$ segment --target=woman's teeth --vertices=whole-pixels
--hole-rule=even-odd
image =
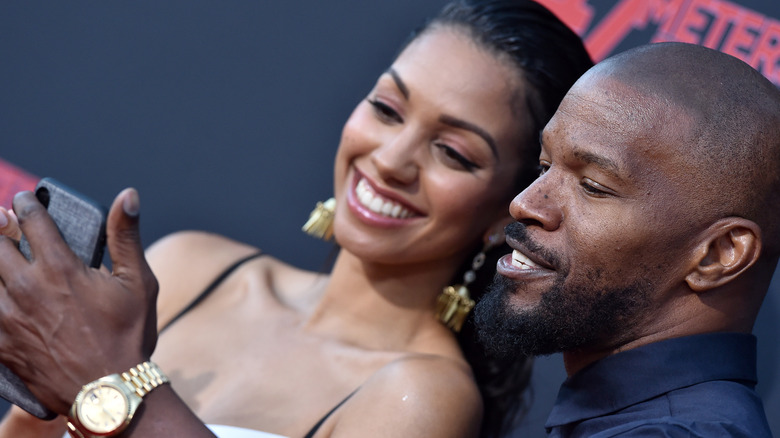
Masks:
[[[512,254],[512,265],[521,269],[527,269],[538,268],[539,266],[532,261],[526,256],[517,250],[514,250]]]
[[[413,216],[413,213],[399,204],[384,198],[373,191],[365,179],[361,179],[358,183],[355,190],[358,199],[361,204],[373,212],[387,217],[398,218],[407,218]]]

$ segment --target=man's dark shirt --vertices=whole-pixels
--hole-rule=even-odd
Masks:
[[[714,333],[666,340],[618,353],[591,364],[564,382],[546,425],[550,437],[719,437],[745,437],[756,438],[771,437],[762,402],[754,390],[756,382],[756,339],[753,335],[733,333]]]

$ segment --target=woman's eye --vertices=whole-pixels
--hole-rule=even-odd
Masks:
[[[550,166],[548,163],[539,163],[537,167],[538,173],[538,177],[542,176],[549,170]]]
[[[466,158],[455,150],[455,149],[445,144],[440,143],[436,143],[435,146],[440,150],[443,155],[443,157],[451,163],[456,165],[468,171],[472,171],[478,168],[478,165]]]
[[[373,107],[374,111],[381,120],[390,121],[398,123],[402,123],[404,121],[401,117],[393,108],[386,104],[378,100],[374,99],[367,99],[367,102]]]

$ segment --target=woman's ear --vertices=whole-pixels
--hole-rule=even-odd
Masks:
[[[719,220],[706,230],[700,243],[696,249],[696,255],[694,267],[685,278],[686,283],[694,292],[703,292],[723,285],[733,280],[757,261],[761,252],[761,229],[755,222],[742,218],[730,217]]]
[[[483,236],[484,251],[502,244],[505,242],[505,235],[504,228],[511,223],[515,221],[512,217],[508,215],[497,220],[488,228]]]

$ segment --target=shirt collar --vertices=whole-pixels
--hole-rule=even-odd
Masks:
[[[621,352],[604,358],[585,367],[562,384],[557,399],[545,426],[548,428],[605,415],[676,389],[712,380],[736,380],[749,383],[754,386],[756,382],[756,339],[754,335],[738,333],[711,333],[664,340]]]

